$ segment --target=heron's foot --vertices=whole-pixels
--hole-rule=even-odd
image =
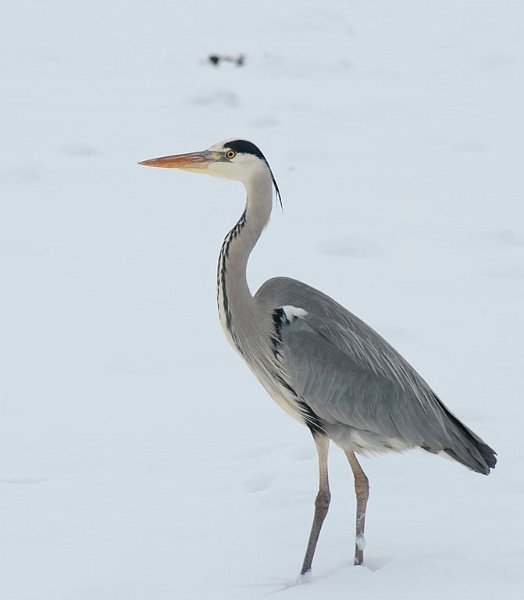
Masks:
[[[312,561],[306,554],[306,558],[304,560],[299,576],[300,578],[309,576],[311,572],[312,565]]]
[[[304,584],[311,582],[312,578],[311,570],[309,570],[304,573],[301,572],[297,579],[297,585]]]
[[[357,535],[355,546],[355,552],[354,565],[357,566],[363,565],[364,561],[364,550],[366,543],[365,537],[362,535]]]

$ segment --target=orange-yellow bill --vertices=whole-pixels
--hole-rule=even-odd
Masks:
[[[197,169],[206,169],[213,160],[212,152],[205,151],[203,152],[196,152],[162,157],[150,159],[139,162],[139,164],[147,166],[163,168]]]

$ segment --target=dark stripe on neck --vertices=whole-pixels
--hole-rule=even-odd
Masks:
[[[232,328],[232,319],[227,291],[226,277],[227,271],[227,265],[230,247],[233,240],[239,236],[246,223],[246,211],[245,209],[239,220],[230,232],[225,237],[219,256],[217,271],[217,287],[218,291],[217,298],[219,302],[220,292],[222,295],[223,307],[225,312],[226,320],[226,326],[240,352],[242,352],[236,336]]]

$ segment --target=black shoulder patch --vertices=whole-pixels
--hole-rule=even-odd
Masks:
[[[290,392],[294,398],[298,409],[304,420],[305,425],[309,428],[313,436],[322,435],[326,435],[320,419],[316,414],[303,399],[299,397],[292,385],[281,375],[277,375],[276,377],[280,384]],[[280,346],[282,343],[282,328],[291,323],[286,314],[283,308],[276,308],[272,313],[274,326],[273,347],[273,351],[277,361],[280,356]]]
[[[263,154],[259,148],[254,144],[246,140],[236,140],[229,142],[225,145],[232,150],[238,153],[252,154],[262,159],[267,162]]]

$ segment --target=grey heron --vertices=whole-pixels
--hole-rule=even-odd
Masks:
[[[273,399],[290,415],[308,427],[316,445],[319,469],[319,489],[315,501],[314,516],[301,572],[302,576],[310,572],[319,534],[330,504],[328,472],[328,448],[331,440],[345,452],[354,476],[356,499],[356,531],[354,564],[361,565],[363,561],[365,517],[369,491],[368,480],[355,454],[405,450],[418,447],[435,454],[442,453],[478,473],[488,474],[496,463],[496,452],[450,412],[425,381],[395,349],[370,327],[327,295],[299,281],[282,277],[270,278],[253,296],[247,283],[246,268],[251,253],[270,217],[274,191],[280,202],[280,192],[268,162],[258,147],[249,141],[236,139],[218,143],[203,151],[151,159],[139,163],[147,166],[179,169],[240,181],[245,187],[247,196],[245,208],[239,220],[225,238],[219,256],[217,275],[217,292],[219,316],[226,338],[247,364]]]

